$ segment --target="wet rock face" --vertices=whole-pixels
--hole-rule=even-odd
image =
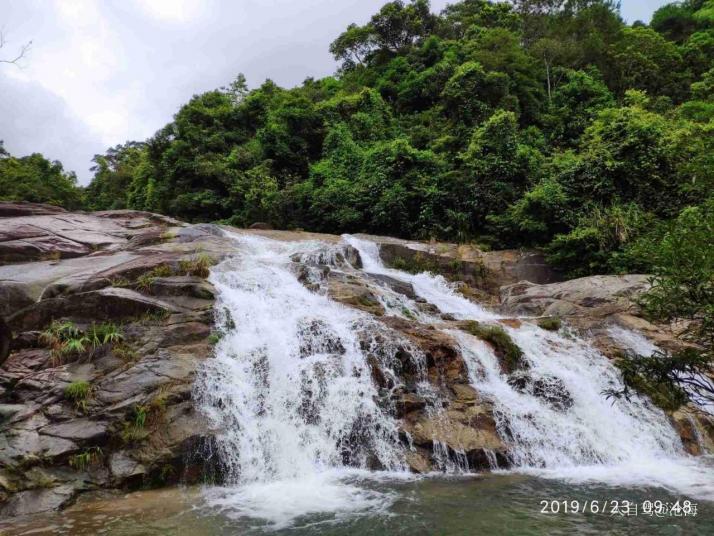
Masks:
[[[0,355],[0,510],[0,516],[22,515],[66,506],[83,490],[100,487],[127,487],[153,485],[200,477],[203,471],[193,468],[202,461],[191,456],[211,434],[190,403],[193,378],[200,363],[211,355],[214,289],[204,278],[184,274],[198,254],[221,258],[233,247],[216,226],[187,227],[169,218],[136,211],[117,211],[88,214],[67,213],[50,207],[0,204]],[[58,322],[71,322],[81,349],[67,351],[66,342],[48,340],[47,329]],[[118,325],[120,336],[114,341],[93,343],[88,338],[93,324]]]
[[[548,405],[557,410],[561,411],[565,411],[573,405],[572,395],[566,389],[561,380],[554,377],[539,377],[535,378],[526,372],[520,372],[512,375],[507,382],[517,390],[522,392],[526,392],[542,400]]]

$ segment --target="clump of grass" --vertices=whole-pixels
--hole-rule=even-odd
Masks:
[[[120,329],[113,323],[108,322],[107,323],[97,324],[93,323],[89,329],[87,334],[91,343],[95,348],[104,345],[118,343],[123,341],[124,337]]]
[[[523,351],[516,345],[508,334],[501,326],[487,325],[483,325],[475,321],[467,321],[461,324],[461,329],[489,343],[493,348],[496,354],[500,359],[505,372],[509,373],[520,368],[524,368],[526,365],[523,360]]]
[[[138,356],[134,349],[127,345],[122,343],[117,345],[113,347],[113,351],[114,355],[120,359],[125,362],[132,362],[136,360]]]
[[[53,321],[49,327],[40,335],[40,342],[50,348],[52,360],[55,365],[65,362],[68,357],[79,357],[89,352],[94,351],[103,346],[121,341],[123,337],[119,328],[113,323],[93,324],[86,333],[72,322],[66,321]]]
[[[160,239],[164,241],[167,241],[172,239],[176,237],[176,233],[171,231],[165,231],[160,235]]]
[[[90,341],[85,337],[83,333],[73,322],[65,321],[53,321],[49,327],[41,333],[39,341],[51,349],[51,358],[54,365],[63,363],[68,356],[79,355],[85,352]]]
[[[135,427],[139,428],[143,428],[146,422],[148,407],[141,405],[136,405],[133,412],[132,422]]]
[[[179,266],[179,271],[184,275],[189,275],[197,277],[206,278],[210,275],[210,268],[214,263],[212,258],[205,254],[199,254],[190,259],[186,260],[180,261]]]
[[[158,309],[153,311],[148,311],[141,315],[136,317],[136,321],[142,324],[150,324],[158,322],[162,322],[170,316],[170,312],[166,310],[162,309]]]
[[[407,318],[411,320],[415,320],[416,318],[413,312],[407,308],[402,306],[401,310],[402,314]]]
[[[148,434],[145,427],[148,411],[148,407],[143,405],[135,405],[129,419],[123,423],[123,429],[121,433],[121,437],[124,443],[131,443],[143,440]]]
[[[162,264],[155,267],[151,270],[138,277],[135,284],[136,288],[144,292],[149,292],[152,284],[157,278],[164,277],[169,277],[173,275],[173,269],[167,264]]]
[[[560,318],[556,316],[552,317],[548,317],[539,319],[537,324],[540,328],[551,331],[557,331],[562,327],[562,322]]]
[[[67,385],[64,390],[64,394],[65,398],[73,402],[76,408],[85,413],[87,409],[87,403],[92,394],[92,387],[90,383],[86,381],[75,381]]]
[[[97,446],[86,448],[83,452],[70,457],[69,461],[69,465],[73,468],[79,471],[83,471],[93,464],[98,463],[102,455],[102,449]]]
[[[114,278],[110,279],[111,286],[121,288],[126,288],[131,286],[131,283],[127,278],[119,276]]]
[[[48,253],[41,256],[39,260],[46,261],[59,261],[61,258],[61,253],[58,251],[53,251]]]

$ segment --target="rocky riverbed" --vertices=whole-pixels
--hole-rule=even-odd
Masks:
[[[341,245],[341,237],[293,231],[241,230],[202,224],[190,225],[159,215],[134,211],[70,213],[45,205],[0,203],[0,515],[15,516],[61,508],[72,503],[80,492],[101,489],[135,489],[221,479],[221,467],[212,444],[216,432],[194,404],[194,380],[204,361],[211,358],[223,328],[216,320],[222,312],[214,310],[216,289],[206,280],[211,266],[239,252],[237,242],[224,235],[224,230],[286,241],[315,241]],[[368,360],[371,376],[380,393],[379,403],[398,418],[402,440],[410,445],[406,461],[413,472],[443,470],[443,456],[458,453],[467,470],[487,470],[510,465],[509,449],[497,427],[491,402],[474,388],[452,330],[481,337],[496,350],[503,371],[532,392],[553,392],[533,384],[502,340],[473,323],[440,312],[437,305],[419,297],[410,283],[361,269],[363,261],[355,248],[343,244],[337,257],[294,256],[292,270],[305,287],[373,317],[381,329],[405,342],[389,357],[397,361],[386,368],[377,344]],[[383,263],[411,272],[429,271],[443,274],[466,299],[489,306],[502,326],[538,325],[583,336],[609,358],[630,349],[626,333],[663,348],[677,348],[676,327],[655,325],[640,317],[635,298],[649,285],[645,275],[598,276],[562,282],[537,253],[524,251],[484,252],[473,246],[415,242],[382,237],[364,237],[377,244]],[[709,417],[689,405],[668,413],[689,454],[711,452],[714,427]],[[395,316],[385,305],[382,289],[416,302],[426,315],[440,317],[438,327],[409,312]],[[414,369],[414,354],[424,356],[425,370]],[[427,397],[419,383],[425,380],[432,386]],[[568,406],[567,396],[548,403]],[[374,332],[363,337],[374,346]],[[330,352],[340,353],[338,341]],[[434,399],[443,407],[434,412]]]

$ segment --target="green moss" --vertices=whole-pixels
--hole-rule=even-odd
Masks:
[[[551,331],[558,331],[562,325],[562,320],[558,317],[545,317],[547,318],[542,318],[538,320],[538,326],[543,329]]]
[[[212,331],[214,332],[211,332],[207,339],[209,344],[214,345],[218,343],[221,339],[222,337],[222,333],[217,331]]]
[[[472,277],[478,280],[483,279],[486,275],[486,269],[482,264],[475,262],[468,262],[457,258],[443,257],[437,257],[420,252],[416,252],[412,257],[403,257],[397,256],[390,263],[390,267],[410,273],[415,274],[426,272],[442,276],[451,281],[460,281],[468,277]]]
[[[391,263],[392,267],[409,273],[416,274],[424,272],[428,272],[437,274],[441,273],[441,269],[437,260],[421,253],[416,252],[412,258],[399,257],[395,257]]]
[[[487,342],[493,347],[496,354],[501,360],[502,365],[506,372],[509,373],[520,368],[524,368],[525,364],[523,361],[523,351],[515,344],[511,338],[501,326],[489,325],[483,325],[475,321],[467,321],[461,324],[461,329]]]

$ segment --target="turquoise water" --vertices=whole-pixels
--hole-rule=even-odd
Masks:
[[[243,517],[233,518],[231,510],[220,511],[205,504],[203,497],[214,490],[195,487],[136,492],[124,495],[114,494],[87,495],[64,512],[0,522],[0,533],[9,535],[32,534],[107,534],[125,536],[152,535],[346,535],[375,535],[392,534],[415,535],[578,535],[599,534],[628,535],[699,535],[714,534],[714,503],[693,500],[698,512],[685,517],[645,515],[640,509],[644,501],[681,502],[685,497],[671,494],[659,488],[623,488],[564,484],[558,481],[513,474],[493,474],[473,477],[453,478],[430,478],[399,482],[359,482],[360,486],[373,488],[389,500],[383,506],[345,515],[305,515],[294,520],[291,526],[279,529],[260,520]],[[623,516],[606,513],[542,513],[542,500],[567,501],[581,505],[595,501],[629,500],[638,505],[638,515]]]

